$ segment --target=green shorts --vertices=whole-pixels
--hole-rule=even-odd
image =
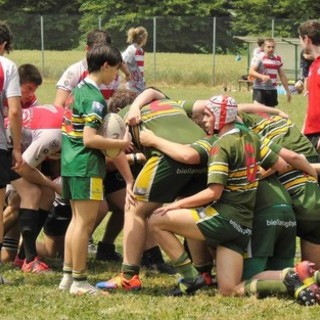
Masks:
[[[222,217],[213,207],[209,206],[210,207],[202,208],[192,209],[192,213],[195,221],[198,227],[204,236],[209,246],[214,247],[221,246],[226,247],[241,254],[245,253],[251,234],[251,229],[243,226],[232,220]]]
[[[288,267],[292,267],[293,265],[295,255],[296,225],[295,215],[290,205],[277,205],[266,209],[255,212],[253,223],[252,235],[248,246],[247,251],[244,255],[244,259],[243,280],[249,279],[256,274],[266,270],[281,270]]]
[[[266,270],[282,270],[289,267],[293,267],[294,265],[294,258],[285,258],[261,257],[257,257],[255,258],[248,258],[244,259],[244,263],[243,270],[242,280],[246,280],[251,278],[255,275]]]
[[[206,188],[207,180],[207,167],[186,165],[177,162],[166,156],[154,156],[149,159],[140,172],[136,180],[133,190],[137,200],[147,202],[169,203],[174,201],[178,196],[185,197],[194,194]]]
[[[62,182],[62,199],[67,200],[92,200],[103,201],[103,179],[100,177],[63,177]]]
[[[297,220],[306,221],[320,221],[320,189],[318,184],[314,181],[307,181],[300,186],[294,189],[294,192],[289,192],[292,199],[293,204],[293,208],[295,212]]]
[[[253,223],[252,233],[247,252],[247,258],[267,257],[288,258],[294,257],[295,253],[296,225],[297,225],[293,209],[288,205],[277,205],[260,211],[255,213]]]

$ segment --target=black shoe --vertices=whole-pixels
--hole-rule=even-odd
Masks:
[[[298,275],[293,269],[289,269],[286,274],[284,278],[283,282],[285,285],[289,294],[295,298],[298,302],[298,303],[306,306],[310,306],[316,304],[316,298],[314,292],[302,282],[300,280]]]
[[[192,295],[198,290],[206,286],[206,283],[202,275],[198,275],[197,277],[190,281],[191,280],[185,280],[184,278],[180,278],[178,287],[172,290],[169,294],[169,296],[175,296]]]
[[[121,262],[123,259],[122,255],[115,250],[115,245],[113,244],[106,244],[100,241],[97,247],[96,260],[104,261],[108,261]]]

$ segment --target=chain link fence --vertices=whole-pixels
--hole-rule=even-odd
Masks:
[[[296,22],[291,22],[287,20],[266,20],[266,29],[259,34],[250,36],[250,42],[237,36],[248,36],[247,34],[237,35],[232,30],[232,19],[209,17],[187,17],[150,17],[134,21],[136,26],[143,25],[148,31],[149,35],[145,51],[153,56],[149,61],[148,69],[153,71],[151,73],[154,80],[159,78],[157,53],[182,53],[206,55],[210,56],[212,74],[211,81],[214,86],[217,82],[217,65],[216,56],[223,55],[241,56],[248,60],[244,72],[247,72],[252,51],[257,38],[263,36],[272,36],[284,43],[280,32],[285,31],[286,35],[290,35],[290,39],[297,37],[296,30]],[[84,17],[80,15],[36,15],[17,13],[10,13],[0,12],[0,19],[8,22],[14,34],[14,50],[38,50],[42,51],[41,60],[41,66],[43,73],[46,68],[46,52],[53,50],[61,51],[72,50],[83,50],[87,32],[96,28],[108,29],[112,37],[113,44],[121,50],[126,49],[126,32],[131,26],[123,26],[121,30],[117,27],[108,26],[108,17],[101,16],[86,22]],[[297,78],[299,66],[300,48],[296,38],[295,45],[277,48],[277,52],[287,64],[286,68],[292,77]],[[289,25],[292,30],[288,30]]]

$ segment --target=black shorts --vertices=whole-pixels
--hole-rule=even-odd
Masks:
[[[125,181],[122,176],[118,170],[114,170],[116,171],[107,171],[106,175],[103,181],[105,194],[110,194],[127,187]],[[133,175],[136,178],[139,173],[143,167],[143,165],[141,164],[135,164],[130,167]]]
[[[64,236],[68,227],[69,223],[70,223],[72,214],[70,205],[59,205],[55,207],[54,207],[52,211],[53,212],[50,212],[46,221],[43,228],[44,233],[49,236]]]
[[[278,95],[277,90],[267,90],[257,89],[253,89],[253,100],[270,107],[274,107],[278,105]]]
[[[6,150],[0,149],[0,189],[5,188],[7,184],[8,184],[12,181],[19,179],[20,177],[17,173],[12,170],[11,171],[12,163],[12,154],[11,150]]]

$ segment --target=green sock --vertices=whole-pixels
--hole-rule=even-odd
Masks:
[[[258,295],[259,298],[262,298],[268,296],[279,294],[287,294],[287,289],[283,282],[278,280],[264,280],[250,279],[245,282],[245,287],[244,287],[246,296],[247,295]]]
[[[72,272],[72,276],[74,281],[87,281],[87,270],[78,271],[74,270]]]
[[[213,263],[209,262],[207,263],[206,263],[202,265],[194,265],[194,266],[200,274],[201,273],[207,273],[211,274],[213,267]]]
[[[63,273],[66,274],[72,274],[72,269],[73,269],[71,264],[64,263],[63,266]]]
[[[123,277],[128,280],[132,278],[135,275],[139,275],[140,270],[140,266],[138,265],[122,264],[121,272],[123,273]]]
[[[180,273],[183,277],[183,278],[187,280],[190,279],[190,280],[195,278],[199,274],[195,267],[193,266],[191,261],[188,256],[188,254],[184,251],[182,255],[175,261],[172,261],[173,265],[176,269],[178,273]]]

